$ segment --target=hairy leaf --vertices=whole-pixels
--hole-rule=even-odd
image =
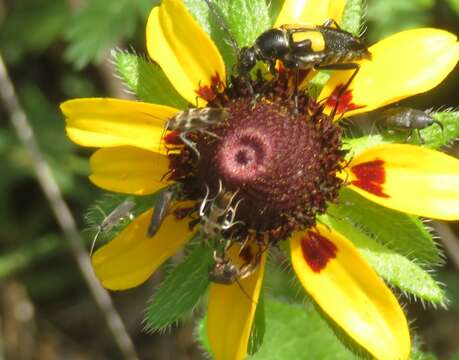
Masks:
[[[141,56],[121,51],[116,51],[114,55],[115,64],[118,74],[131,91],[135,93],[140,100],[153,103],[171,106],[176,108],[183,109],[186,107],[187,103],[178,93],[169,81],[160,67]]]
[[[185,260],[175,267],[161,284],[158,290],[152,298],[148,307],[145,322],[145,328],[149,331],[156,331],[163,330],[172,324],[182,319],[190,314],[196,306],[202,296],[205,292],[209,284],[208,271],[212,261],[211,249],[198,244],[193,247],[190,254],[186,256]]]
[[[252,327],[250,336],[248,353],[252,355],[256,353],[262,345],[264,340],[265,331],[266,325],[265,314],[264,293],[262,292],[259,297],[255,314],[254,321]]]
[[[238,50],[233,48],[232,40],[235,41],[238,48],[245,46],[251,46],[259,35],[271,26],[269,15],[269,9],[265,0],[235,0],[231,1],[223,0],[209,0],[213,5],[211,10],[203,0],[185,0],[186,5],[195,18],[199,21],[202,27],[209,33],[219,49],[224,59],[229,73],[231,71],[236,59],[236,53]],[[229,29],[229,33],[223,29]]]
[[[405,293],[436,305],[444,305],[446,301],[444,291],[428,272],[404,256],[403,256],[379,243],[362,227],[345,219],[341,220],[335,217],[325,216],[321,219],[329,226],[346,237],[354,243],[369,263],[378,274],[390,284],[397,287]]]
[[[410,135],[409,131],[392,131],[382,131],[382,133],[363,136],[358,138],[346,139],[344,146],[346,149],[350,149],[349,157],[359,153],[368,148],[377,145],[385,143],[406,143],[425,146],[433,149],[437,149],[450,144],[456,140],[459,136],[459,111],[444,111],[440,112],[433,112],[431,115],[434,119],[439,121],[443,126],[443,130],[438,124],[434,124],[419,131],[419,135],[415,130]],[[373,127],[375,130],[380,115],[379,111],[371,114],[375,123]]]
[[[91,62],[100,62],[104,56],[108,56],[108,50],[118,44],[120,40],[126,37],[131,37],[142,20],[143,23],[145,16],[145,0],[119,0],[111,3],[108,7],[106,0],[92,0],[74,16],[67,29],[65,35],[70,44],[65,53],[65,57],[80,69]],[[150,4],[153,6],[156,1]]]
[[[344,188],[341,190],[339,203],[331,205],[327,212],[330,216],[347,221],[362,229],[377,241],[388,248],[397,252],[412,260],[416,261],[420,265],[425,265],[431,267],[442,263],[442,259],[430,232],[425,227],[423,223],[419,218],[380,206],[366,199],[349,189]]]
[[[247,358],[252,360],[261,359],[265,360],[284,359],[308,360],[313,359],[330,360],[343,359],[357,359],[357,357],[342,344],[337,338],[326,322],[317,312],[314,306],[310,303],[303,305],[286,304],[275,300],[266,300],[266,327],[265,340],[256,354]]]
[[[365,6],[365,0],[347,0],[345,8],[343,14],[341,22],[341,27],[345,30],[353,34],[354,35],[358,36],[360,30],[364,12]]]

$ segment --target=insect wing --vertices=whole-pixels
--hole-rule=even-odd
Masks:
[[[156,234],[160,227],[164,219],[168,212],[170,203],[172,199],[173,193],[172,189],[168,189],[160,193],[160,194],[155,204],[153,213],[147,232],[147,237],[152,237]]]
[[[129,217],[132,210],[135,207],[136,203],[130,200],[125,200],[112,211],[102,222],[100,226],[101,232],[106,232],[110,231],[124,218]]]

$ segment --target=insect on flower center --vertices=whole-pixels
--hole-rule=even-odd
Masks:
[[[342,182],[335,174],[341,170],[343,155],[341,149],[341,130],[330,117],[322,112],[322,106],[304,93],[300,94],[297,109],[288,82],[288,76],[281,73],[276,80],[253,81],[252,86],[259,96],[255,98],[249,94],[244,82],[234,78],[232,85],[216,95],[213,101],[209,102],[208,108],[225,108],[225,119],[206,126],[204,131],[200,129],[187,134],[187,142],[180,153],[171,155],[172,179],[183,183],[187,198],[196,200],[201,212],[198,216],[204,217],[207,232],[214,233],[216,229],[221,230],[223,238],[227,235],[242,242],[249,235],[274,243],[289,236],[293,230],[309,228],[315,224],[316,215],[325,212],[327,202],[335,200]],[[213,211],[215,218],[208,215]]]

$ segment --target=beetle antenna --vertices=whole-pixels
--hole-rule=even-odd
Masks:
[[[232,48],[236,56],[238,56],[239,52],[239,48],[237,43],[233,35],[230,30],[227,26],[223,17],[217,8],[212,2],[212,0],[204,0],[209,8],[210,11],[215,17],[218,21],[221,28],[225,33],[227,36],[229,40],[230,45]]]

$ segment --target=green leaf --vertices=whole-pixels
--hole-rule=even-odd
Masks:
[[[459,111],[445,111],[441,112],[433,113],[432,116],[443,124],[444,129],[442,130],[436,123],[420,131],[421,136],[425,143],[425,146],[436,149],[449,144],[456,140],[459,136]]]
[[[349,159],[358,154],[372,147],[383,144],[388,143],[397,142],[395,141],[391,141],[388,137],[381,134],[373,134],[371,135],[367,135],[356,138],[345,138],[343,144],[343,149],[348,151],[347,158]]]
[[[203,349],[207,354],[211,354],[213,352],[211,352],[209,340],[207,334],[208,327],[207,326],[207,315],[206,315],[200,319],[197,324],[197,326],[195,332],[195,337],[199,342],[199,343]]]
[[[408,1],[390,0],[382,1],[368,1],[368,19],[371,24],[368,36],[372,43],[388,36],[389,35],[403,30],[431,25],[434,12],[432,8],[435,3],[435,0],[412,0]]]
[[[410,294],[418,298],[433,304],[445,306],[446,300],[444,291],[428,272],[407,258],[377,242],[363,227],[345,219],[339,219],[334,216],[322,216],[321,219],[329,226],[353,242],[376,272],[385,280],[390,284],[397,287],[406,294]]]
[[[243,46],[251,46],[259,35],[271,26],[269,14],[269,9],[265,0],[211,0],[217,13],[209,10],[203,0],[185,0],[187,7],[193,15],[200,23],[206,32],[209,33],[219,49],[224,59],[228,72],[232,72],[231,71],[236,59],[235,49],[231,48],[231,40],[229,36],[233,37],[239,48]],[[223,29],[225,25],[232,35],[228,35]]]
[[[217,7],[218,15],[212,13],[204,0],[184,0],[185,5],[195,19],[210,36],[219,50],[224,60],[228,72],[230,72],[232,64],[235,62],[236,56],[235,52],[231,46],[228,34],[224,30],[220,18],[224,21],[224,25],[228,27],[226,19],[222,17],[221,10],[213,0],[212,3]]]
[[[456,272],[448,272],[444,271],[440,273],[440,279],[445,285],[446,290],[450,301],[449,305],[449,309],[457,315],[455,316],[459,316],[459,278]]]
[[[287,302],[303,303],[310,300],[303,287],[297,278],[295,273],[291,265],[290,261],[287,261],[281,265],[275,260],[268,257],[266,271],[266,275],[264,281],[264,290],[266,294],[277,299]],[[289,250],[286,242],[284,242],[279,245],[287,247],[287,249],[281,249],[285,254],[289,253]]]
[[[360,30],[365,6],[365,2],[362,0],[347,0],[344,10],[340,26],[345,30],[351,33],[356,36],[358,36]]]
[[[223,0],[217,0],[218,5],[221,9],[223,14],[227,21],[228,25],[240,47],[253,45],[257,37],[271,26],[269,19],[269,9],[265,0],[235,0],[231,1]]]
[[[263,291],[259,297],[255,314],[254,321],[252,326],[250,338],[249,343],[248,353],[251,355],[255,354],[259,349],[262,346],[264,338],[266,325],[265,314],[265,309],[264,296]]]
[[[145,328],[149,331],[158,331],[163,330],[174,323],[189,315],[193,310],[206,290],[209,284],[208,272],[212,262],[212,253],[210,248],[198,244],[192,247],[191,252],[182,263],[178,264],[168,275],[152,298],[148,308],[145,320]]]
[[[109,49],[117,45],[124,37],[131,37],[139,24],[139,20],[143,20],[141,12],[144,7],[143,0],[139,6],[138,0],[134,1],[130,0],[119,0],[111,3],[108,7],[106,0],[92,0],[75,15],[67,28],[65,35],[70,44],[65,53],[65,57],[80,69],[92,61],[100,62],[107,53]]]
[[[340,342],[326,322],[318,313],[312,304],[298,305],[282,303],[275,300],[266,300],[266,328],[265,339],[262,345],[256,354],[248,357],[251,360],[275,360],[284,359],[307,360],[316,359],[327,360],[334,360],[338,359],[343,360],[357,359],[357,357]]]
[[[415,347],[414,347],[410,355],[410,360],[436,360],[438,359],[435,355],[431,353],[427,353],[423,352],[417,348]],[[454,360],[456,359],[452,359],[450,360]]]
[[[147,102],[170,106],[180,109],[186,108],[187,103],[179,94],[172,85],[160,67],[141,56],[121,51],[114,52],[114,61],[118,74],[131,91],[135,93],[140,100]]]
[[[8,62],[18,62],[23,54],[33,51],[43,51],[61,36],[62,32],[69,20],[70,14],[68,3],[62,0],[49,1],[47,0],[35,0],[31,2],[23,0],[16,0],[8,4],[7,15],[2,21],[0,28],[0,46],[2,54],[4,55]]]
[[[3,252],[0,258],[0,278],[4,278],[12,275],[17,272],[27,268],[35,263],[45,259],[60,251],[64,250],[67,246],[67,242],[59,236],[52,234],[48,235],[20,246],[11,252]]]
[[[348,221],[367,232],[370,236],[389,249],[401,254],[423,266],[431,267],[442,264],[442,258],[430,232],[425,227],[422,221],[416,217],[380,206],[366,199],[353,191],[349,189],[343,188],[340,194],[339,203],[330,205],[327,212],[332,217],[336,217]]]
[[[449,5],[456,14],[459,15],[459,0],[446,0]]]
[[[443,111],[430,114],[432,117],[442,123],[444,128],[443,130],[435,123],[424,129],[420,130],[421,139],[415,131],[411,135],[407,132],[395,132],[384,131],[378,134],[367,135],[357,138],[345,139],[344,148],[350,150],[349,157],[353,156],[371,147],[386,143],[405,143],[419,145],[434,149],[438,149],[445,145],[449,145],[459,137],[459,111]],[[379,112],[373,113],[375,125],[378,120]],[[373,128],[377,128],[374,124]]]
[[[330,319],[325,319],[322,312],[310,301],[303,304],[287,303],[274,299],[268,299],[265,304],[266,321],[265,340],[256,354],[252,354],[247,357],[248,360],[281,360],[285,359],[306,360],[360,360],[369,358],[367,353],[355,343],[351,344],[352,340],[332,323]],[[207,354],[211,354],[207,333],[207,317],[203,317],[198,323],[195,336]],[[436,360],[435,356],[420,351],[415,338],[409,360]],[[353,352],[349,347],[356,347]],[[359,355],[354,351],[362,351]]]

